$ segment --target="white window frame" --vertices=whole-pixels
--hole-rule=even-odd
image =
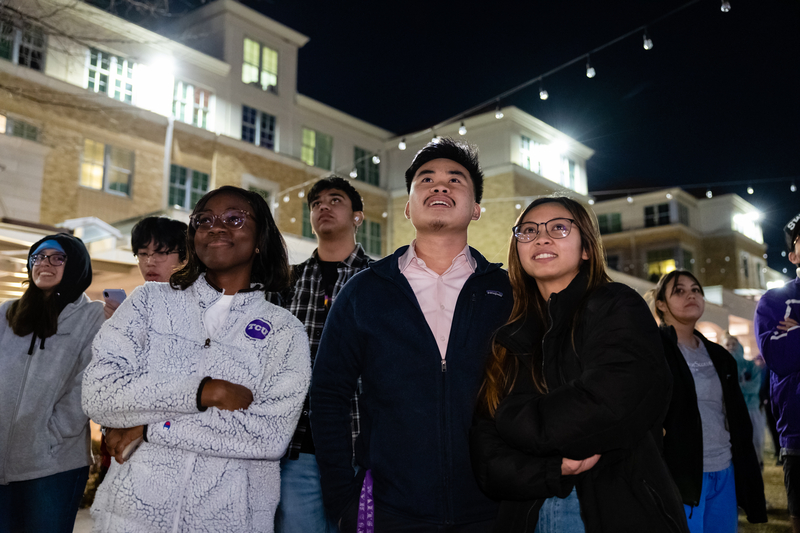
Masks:
[[[132,60],[93,48],[88,50],[86,57],[85,79],[84,86],[90,91],[100,94],[102,93],[113,99],[130,104],[135,104],[136,89],[135,80],[135,73],[136,63]],[[107,75],[106,87],[104,91],[100,90],[99,76]],[[98,54],[98,63],[96,67],[91,64],[93,51]],[[103,56],[109,57],[108,70],[102,69]],[[94,79],[94,88],[89,85],[93,78],[91,74],[93,70],[97,73]],[[123,75],[116,73],[121,62]],[[130,79],[125,74],[129,68],[131,72]],[[119,80],[121,87],[117,92],[116,84]],[[125,87],[126,83],[130,83],[130,91]],[[125,99],[128,94],[131,100]],[[120,98],[116,97],[119,91]]]
[[[81,165],[79,175],[79,185],[87,189],[103,191],[107,193],[125,197],[132,197],[132,191],[135,166],[135,151],[117,147],[87,138],[85,138],[84,143],[83,152],[81,156]],[[84,164],[96,164],[96,161],[87,161],[85,158],[87,140],[103,146],[103,166],[102,187],[98,188],[82,183]],[[119,167],[113,167],[112,162],[111,151],[115,148],[119,150],[124,150],[131,153],[131,169],[126,169]],[[109,183],[109,173],[113,170],[128,175],[127,188],[127,192],[122,192],[110,188]]]
[[[35,71],[41,72],[45,72],[45,67],[47,43],[47,35],[42,28],[35,26],[31,26],[27,28],[21,28],[16,26],[9,19],[0,18],[0,36],[5,28],[10,28],[11,31],[6,33],[12,35],[11,42],[11,58],[3,58],[11,61],[12,63],[23,66]],[[27,64],[19,62],[20,54],[20,48],[26,47],[33,51],[39,51],[41,55],[39,63],[40,68],[34,68]],[[41,31],[42,46],[35,46],[30,40],[31,35],[33,31]],[[27,36],[29,38],[29,43],[24,41]]]
[[[173,117],[180,121],[202,129],[213,130],[213,105],[215,98],[213,91],[209,89],[187,81],[176,79],[173,86],[172,113]],[[201,92],[207,94],[205,105],[199,104],[195,101],[195,92]],[[201,115],[205,117],[205,125],[202,125],[198,119]],[[181,94],[184,87],[186,90],[186,96],[184,99]],[[180,114],[177,111],[177,105],[182,105]],[[187,121],[186,112],[191,111]]]
[[[186,184],[182,187],[183,191],[183,204],[170,204],[184,210],[191,211],[196,203],[191,201],[193,194],[198,194],[198,200],[210,190],[211,184],[210,174],[179,165],[171,164],[170,171],[170,176],[168,192],[168,199],[171,198],[173,188],[181,191],[181,186],[173,183],[172,178],[174,169],[183,169],[186,173]],[[206,177],[206,189],[194,187],[194,181],[195,173]]]
[[[266,45],[261,41],[244,36],[242,43],[243,58],[242,65],[242,83],[259,87],[261,90],[277,94],[278,90],[277,88],[279,77],[279,54],[277,49]],[[259,54],[258,55],[258,65],[247,61],[246,60],[244,51],[247,40],[258,45]],[[264,63],[264,57],[265,49],[275,54],[275,61],[274,72],[271,70],[266,70]],[[249,81],[245,81],[245,72],[247,67],[254,68],[257,73],[256,78]],[[275,82],[264,85],[269,81],[264,79],[271,76]]]

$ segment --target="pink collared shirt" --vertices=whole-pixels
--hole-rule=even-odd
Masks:
[[[426,266],[425,262],[416,256],[414,239],[406,251],[399,259],[398,265],[401,272],[406,278],[415,294],[422,311],[439,347],[441,358],[445,359],[450,332],[455,308],[459,294],[469,276],[475,271],[476,263],[469,250],[468,245],[453,259],[451,265],[441,276]]]

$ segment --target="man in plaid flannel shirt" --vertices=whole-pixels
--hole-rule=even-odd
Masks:
[[[283,305],[305,325],[310,344],[312,366],[314,361],[327,314],[341,288],[356,273],[368,267],[370,260],[360,245],[355,242],[355,235],[364,218],[362,198],[349,182],[341,177],[332,176],[316,182],[307,195],[311,226],[317,237],[318,247],[309,259],[293,268],[293,283],[288,293],[282,295]],[[281,500],[276,514],[275,533],[337,532],[338,528],[325,515],[319,478],[308,414],[308,397],[306,397],[303,411],[286,456],[281,463]],[[358,396],[356,390],[351,402],[353,441],[357,437],[359,430]]]

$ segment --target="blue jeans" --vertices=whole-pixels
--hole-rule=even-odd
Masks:
[[[276,512],[275,523],[275,533],[338,533],[337,525],[327,518],[323,504],[319,469],[314,455],[301,453],[297,460],[291,460],[285,457],[281,460],[281,499]]]
[[[699,505],[695,507],[684,505],[689,527],[691,533],[736,533],[738,526],[738,512],[736,500],[733,466],[731,464],[727,469],[715,472],[704,472]]]
[[[69,533],[73,531],[76,516],[88,478],[89,466],[88,466],[36,479],[10,483],[6,485],[0,485],[0,533],[30,532]]]
[[[576,490],[574,487],[572,491],[565,499],[554,497],[546,499],[539,512],[539,516],[536,528],[534,533],[585,533],[585,527],[580,514],[580,508]]]

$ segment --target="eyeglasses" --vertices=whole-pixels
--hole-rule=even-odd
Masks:
[[[224,212],[219,216],[209,212],[202,212],[197,214],[191,215],[190,220],[192,227],[196,230],[209,230],[214,227],[218,219],[221,224],[230,229],[238,229],[244,226],[247,216],[251,214],[246,211],[235,209],[231,209]]]
[[[41,265],[48,261],[50,265],[55,267],[63,265],[67,257],[66,254],[60,253],[50,254],[52,255],[39,254],[31,255],[30,260],[31,266]]]
[[[540,234],[539,226],[544,226],[547,235],[554,239],[560,239],[565,238],[569,235],[575,220],[567,218],[555,218],[543,223],[527,222],[517,225],[512,229],[514,237],[520,242],[530,242],[535,240]]]
[[[172,254],[179,254],[179,251],[163,252],[153,252],[152,254],[144,252],[141,252],[134,254],[140,264],[147,264],[151,259],[155,264],[163,263],[167,260],[168,256]]]

